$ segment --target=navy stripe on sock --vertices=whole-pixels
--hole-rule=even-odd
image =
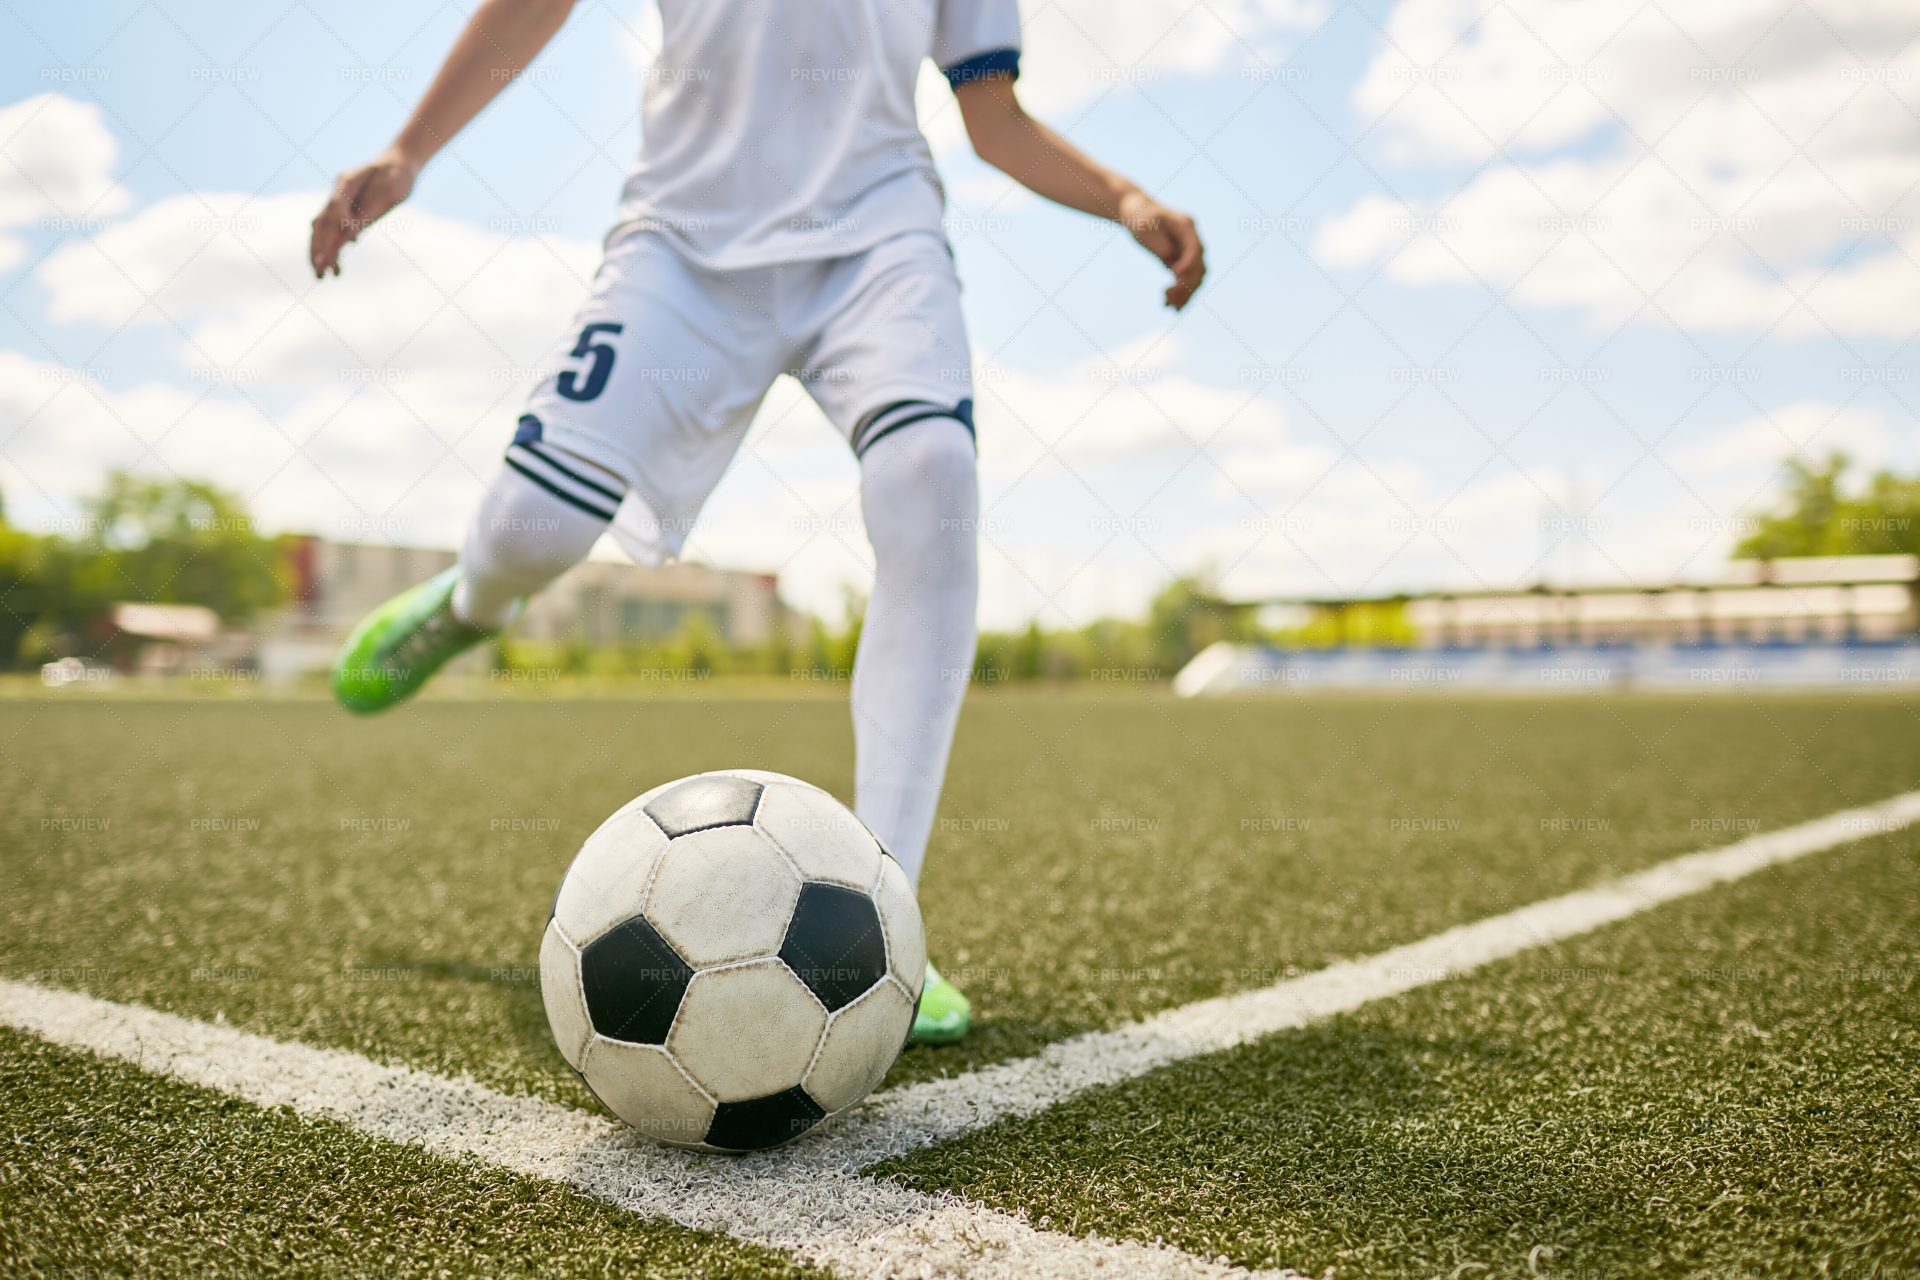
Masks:
[[[919,406],[927,406],[929,402],[913,400],[905,400],[890,403],[867,413],[855,426],[850,443],[857,457],[863,453],[866,446],[868,433],[885,417],[898,411]]]
[[[973,434],[971,426],[952,409],[928,405],[923,411],[891,419],[867,433],[855,457],[862,457],[875,443],[905,426],[929,419],[945,417],[954,420],[967,429],[971,438]]]
[[[602,495],[617,504],[623,498],[624,494],[604,486],[570,468],[551,456],[549,452],[530,443],[517,446],[541,460],[545,464],[586,488]]]
[[[543,480],[590,509],[617,508],[624,495],[624,489],[608,487],[622,483],[612,475],[601,476],[599,482],[582,472],[592,472],[590,466],[557,450],[530,447],[516,444],[506,450],[506,460],[517,462],[519,468]]]
[[[968,398],[951,407],[920,400],[906,400],[893,402],[870,412],[856,424],[851,443],[857,457],[862,457],[875,441],[906,425],[934,417],[950,417],[958,421],[978,443],[972,418],[972,399]]]
[[[612,522],[615,511],[600,509],[581,497],[564,489],[531,469],[510,454],[503,459],[506,465],[544,490],[572,506],[603,521]]]

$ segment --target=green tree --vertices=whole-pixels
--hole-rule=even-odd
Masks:
[[[1146,661],[1167,676],[1178,672],[1192,657],[1221,639],[1241,643],[1256,639],[1251,606],[1228,603],[1204,577],[1182,575],[1156,595],[1149,606],[1147,629],[1151,640]]]
[[[1859,554],[1893,553],[1904,554],[1920,554],[1920,477],[1902,478],[1884,470],[1875,474],[1867,491],[1858,502],[1862,527],[1852,532],[1861,536],[1862,548]]]
[[[1836,450],[1819,466],[1797,458],[1788,461],[1782,510],[1759,517],[1756,531],[1735,547],[1735,558],[1766,558],[1915,553],[1920,550],[1920,479],[1898,477],[1887,470],[1874,474],[1864,491],[1849,496],[1844,481],[1852,460]]]
[[[1011,657],[1014,678],[1024,680],[1036,680],[1043,674],[1046,640],[1039,627],[1037,620],[1030,620],[1029,627],[1012,645]]]
[[[837,679],[849,679],[857,655],[867,604],[866,598],[850,588],[843,588],[845,626],[837,632],[818,619],[814,619],[810,631],[807,661],[813,671]]]
[[[49,557],[58,550],[55,541],[12,528],[0,508],[0,668],[23,662],[42,661],[53,656],[46,639],[49,630],[42,622],[55,595],[49,588],[56,575],[50,572]]]
[[[117,601],[197,604],[211,609],[224,619],[236,622],[286,599],[291,578],[287,565],[287,540],[261,537],[242,499],[205,481],[153,479],[110,470],[102,493],[84,503],[91,530],[71,568],[70,605],[83,609]]]

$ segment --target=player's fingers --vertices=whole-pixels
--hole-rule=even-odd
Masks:
[[[1205,274],[1204,250],[1192,219],[1183,214],[1168,213],[1163,218],[1166,240],[1166,251],[1160,256],[1176,278],[1167,288],[1165,294],[1167,305],[1176,310],[1182,309],[1197,290]]]
[[[1203,246],[1192,219],[1183,216],[1170,219],[1169,235],[1177,251],[1172,261],[1168,262],[1170,269],[1180,278],[1185,279],[1198,270],[1203,272]]]
[[[1165,264],[1170,266],[1175,252],[1174,247],[1160,219],[1156,217],[1141,217],[1128,224],[1130,232],[1139,243]]]
[[[334,222],[334,239],[340,250],[352,244],[374,219],[387,211],[382,207],[374,207],[376,200],[369,192],[376,190],[373,173],[362,173],[346,184]],[[334,274],[341,273],[336,262]]]
[[[1171,220],[1163,216],[1155,218],[1153,225],[1153,249],[1164,265],[1173,270],[1181,249],[1174,227],[1170,225]]]
[[[1203,263],[1196,263],[1194,267],[1178,276],[1175,281],[1168,289],[1168,303],[1177,310],[1183,309],[1186,304],[1197,292],[1205,277],[1205,268]]]
[[[310,244],[310,260],[317,278],[323,277],[330,267],[337,273],[340,242],[337,228],[339,219],[335,200],[330,199],[313,221]]]
[[[363,169],[341,176],[332,197],[315,222],[314,253],[316,272],[321,275],[329,268],[338,276],[339,270],[338,254],[345,245],[356,240],[360,231],[372,219],[362,211],[366,193],[373,184],[372,169]]]
[[[1192,262],[1176,275],[1177,282],[1184,290],[1188,297],[1198,290],[1205,278],[1206,270],[1203,256],[1197,254]]]
[[[343,184],[341,216],[339,226],[343,245],[356,240],[361,230],[378,215],[370,211],[371,195],[375,188],[374,172],[362,171],[353,175]]]

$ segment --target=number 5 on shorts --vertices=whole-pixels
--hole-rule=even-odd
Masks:
[[[599,333],[620,334],[624,324],[601,322],[585,325],[569,355],[573,357],[591,357],[592,362],[586,373],[584,385],[578,384],[576,371],[563,371],[556,380],[556,391],[562,397],[579,402],[593,401],[605,390],[617,355],[611,345],[593,342]]]

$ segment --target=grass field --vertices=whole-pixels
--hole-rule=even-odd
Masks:
[[[1652,911],[1620,927],[1288,1034],[1077,1099],[1034,1120],[1002,1124],[885,1168],[916,1186],[1010,1208],[1072,1233],[1163,1238],[1193,1252],[1318,1274],[1425,1277],[1481,1262],[1485,1276],[1915,1276],[1920,1268],[1920,843],[1908,836],[1871,842]]]
[[[127,1274],[237,1277],[318,1275],[571,1277],[603,1275],[797,1277],[807,1272],[778,1254],[722,1237],[635,1218],[563,1186],[461,1165],[329,1124],[294,1118],[0,1028],[0,1086],[8,1099],[9,1155],[0,1161],[0,1252],[9,1274],[67,1276]]]
[[[1070,1231],[1151,1240],[1248,1263],[1346,1275],[1428,1275],[1479,1262],[1504,1273],[1645,1274],[1831,1274],[1920,1274],[1914,1167],[1895,1138],[1914,1132],[1918,855],[1894,836],[1666,907],[1599,935],[1158,1074],[897,1162],[890,1172]],[[947,1076],[1031,1052],[1061,1037],[1361,956],[1733,839],[1909,791],[1920,774],[1920,716],[1903,698],[1329,699],[1188,703],[1114,690],[977,696],[965,712],[922,891],[933,958],[974,997],[980,1025],[965,1045],[905,1054],[889,1083]],[[0,977],[26,978],[591,1107],[550,1043],[533,968],[546,905],[573,851],[607,813],[656,782],[705,768],[747,766],[793,772],[850,797],[852,744],[844,705],[826,698],[430,701],[374,722],[351,721],[320,702],[60,697],[0,702],[7,913]],[[9,1092],[38,1099],[17,1114],[5,1192],[13,1257],[134,1258],[152,1211],[134,1192],[204,1162],[203,1238],[244,1237],[262,1269],[392,1272],[443,1249],[454,1272],[512,1271],[518,1250],[585,1231],[565,1260],[576,1272],[681,1267],[777,1274],[782,1258],[676,1229],[615,1221],[612,1211],[553,1189],[416,1155],[409,1163],[348,1132],[300,1137],[305,1120],[250,1125],[245,1105],[11,1036],[0,1043]],[[275,1244],[272,1206],[253,1216],[221,1195],[272,1167],[297,1186],[356,1170],[336,1209]],[[76,1200],[59,1171],[87,1126],[101,1194]],[[424,1242],[387,1268],[340,1242],[369,1233]],[[192,1231],[132,1269],[199,1271]],[[506,1242],[481,1220],[501,1203],[527,1204],[526,1239]]]

